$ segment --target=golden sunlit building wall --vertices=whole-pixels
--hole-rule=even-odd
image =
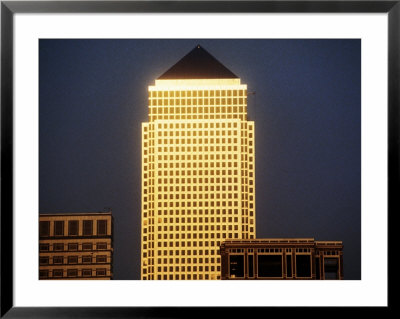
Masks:
[[[148,91],[149,122],[142,123],[142,173],[141,280],[182,280],[221,279],[221,257],[219,253],[219,246],[225,239],[255,239],[255,158],[254,121],[247,121],[247,85],[200,46],[197,46],[155,81],[155,85],[149,86]]]

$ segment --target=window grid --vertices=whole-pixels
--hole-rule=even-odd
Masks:
[[[247,90],[166,90],[149,92],[149,123],[143,123],[142,165],[142,279],[181,279],[220,279],[219,245],[225,238],[255,238],[254,173],[254,125],[247,126]]]

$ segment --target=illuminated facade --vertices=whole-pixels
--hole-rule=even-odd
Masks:
[[[247,84],[241,84],[241,80],[202,48],[197,46],[177,63],[155,81],[155,85],[149,86],[149,122],[142,123],[142,205],[141,280],[178,280],[221,279],[221,263],[218,246],[226,239],[255,239],[255,176],[254,121],[247,121]]]
[[[288,279],[295,280],[329,280],[340,280],[344,279],[343,270],[343,243],[340,241],[316,241],[312,238],[294,238],[290,239],[282,238],[272,238],[268,239],[242,240],[228,240],[222,243],[220,252],[221,256],[222,272],[221,279],[239,280],[276,279],[284,280]]]
[[[80,213],[58,214],[39,214],[39,279],[52,280],[69,279],[76,280],[101,279],[105,280],[113,278],[113,218],[111,212],[101,212],[97,213]]]

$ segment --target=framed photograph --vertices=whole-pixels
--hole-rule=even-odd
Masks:
[[[1,192],[1,317],[188,317],[195,311],[204,316],[211,311],[222,316],[229,306],[234,314],[242,314],[260,307],[283,307],[288,311],[305,311],[311,307],[377,307],[390,310],[389,285],[389,213],[399,207],[396,192],[399,185],[399,31],[400,3],[393,1],[2,1],[1,6]]]

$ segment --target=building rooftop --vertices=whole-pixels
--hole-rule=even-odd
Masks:
[[[228,243],[306,243],[315,242],[314,238],[260,238],[256,239],[232,239],[226,240],[223,242]]]
[[[198,45],[186,55],[169,69],[158,78],[158,80],[183,79],[220,79],[239,78],[227,68],[213,56],[199,45]]]
[[[333,245],[338,246],[343,245],[343,241],[318,241],[313,238],[260,238],[258,239],[233,239],[225,240],[222,244],[226,245],[230,245],[245,244],[243,245],[252,244],[314,244],[314,243],[320,246],[331,246]]]
[[[76,216],[93,215],[112,215],[112,212],[110,211],[108,212],[88,212],[70,213],[40,213],[39,215],[44,217],[47,216]]]

